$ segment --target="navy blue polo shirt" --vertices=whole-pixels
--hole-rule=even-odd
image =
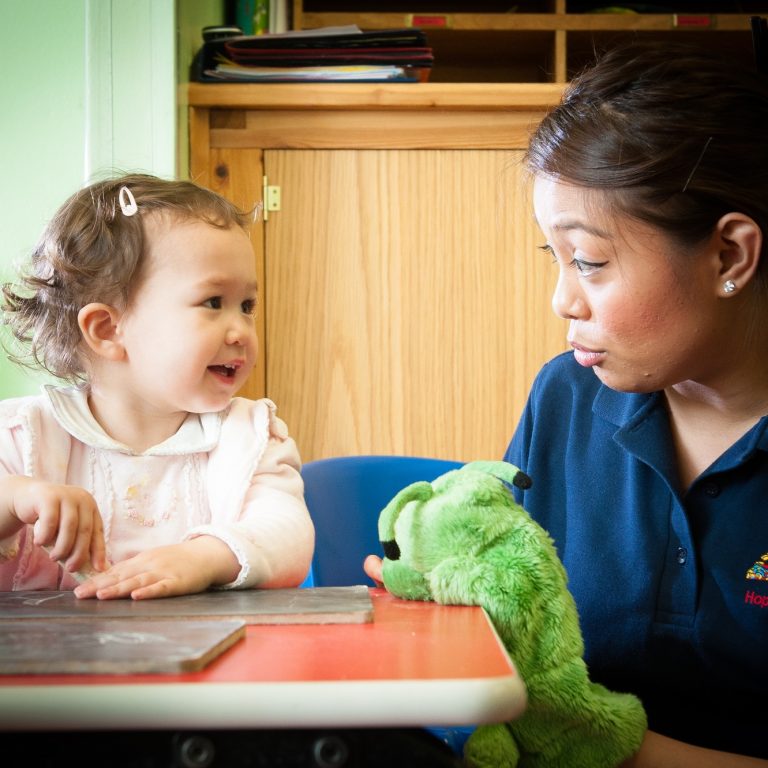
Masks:
[[[534,482],[528,491],[515,490],[518,500],[552,536],[568,573],[570,589],[578,606],[591,678],[615,690],[634,692],[644,701],[651,729],[690,743],[768,758],[768,556],[768,502],[768,417],[763,418],[686,489],[680,488],[665,400],[661,394],[625,394],[604,387],[592,371],[579,366],[568,352],[550,361],[539,373],[505,459],[528,473]]]

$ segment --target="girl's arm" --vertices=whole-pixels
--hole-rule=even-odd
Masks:
[[[0,540],[10,537],[18,531],[24,524],[15,513],[14,495],[17,484],[17,476],[9,475],[0,477]]]
[[[209,534],[220,538],[231,547],[242,567],[236,579],[224,586],[270,588],[298,586],[308,572],[314,548],[314,528],[304,500],[304,487],[301,475],[301,463],[295,443],[287,434],[282,423],[277,420],[271,429],[270,437],[247,490],[239,517],[231,523],[213,520],[211,524],[195,530],[194,535]]]

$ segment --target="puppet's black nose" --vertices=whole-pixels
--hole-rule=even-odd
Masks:
[[[530,477],[519,469],[513,480],[513,485],[521,489],[526,490],[532,486],[532,481]]]

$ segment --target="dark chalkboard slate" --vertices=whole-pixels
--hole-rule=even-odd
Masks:
[[[176,619],[145,621],[134,619],[96,619],[86,622],[76,619],[58,618],[54,620],[0,620],[0,674],[123,674],[180,673],[200,670],[244,636],[246,624],[242,621],[180,621]]]
[[[171,618],[199,619],[203,618],[240,619],[249,624],[294,624],[363,623],[373,621],[373,610],[368,588],[362,586],[298,588],[292,589],[209,591],[205,593],[160,599],[135,601],[130,599],[114,600],[77,599],[71,591],[22,591],[0,592],[0,619],[39,619],[66,618],[73,619],[118,618],[162,619]]]

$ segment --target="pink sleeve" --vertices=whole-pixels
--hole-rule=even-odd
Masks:
[[[304,579],[309,569],[314,547],[314,528],[304,500],[300,457],[294,440],[290,437],[283,421],[276,416],[274,406],[267,401],[258,401],[268,404],[263,447],[247,481],[247,485],[237,515],[222,509],[218,514],[212,503],[213,514],[210,525],[195,528],[188,536],[214,535],[229,545],[242,565],[237,579],[224,588],[243,588],[248,587],[271,588],[298,586]],[[238,483],[236,466],[230,465],[230,483]],[[226,471],[223,467],[216,470],[221,475]]]

